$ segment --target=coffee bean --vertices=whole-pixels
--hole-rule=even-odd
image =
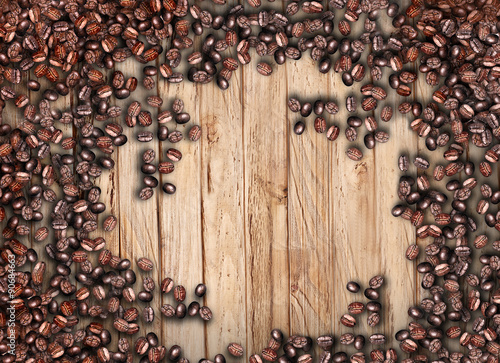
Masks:
[[[272,362],[276,361],[278,358],[277,353],[273,350],[269,348],[265,348],[262,352],[262,358],[267,361]]]
[[[143,188],[139,194],[140,199],[142,200],[146,200],[150,199],[153,195],[153,189],[149,187],[145,187],[147,188]]]
[[[360,288],[359,284],[355,282],[351,281],[349,283],[348,281],[347,287],[346,287],[348,291],[352,292],[350,293],[355,293],[359,292]]]
[[[176,186],[170,183],[166,183],[162,186],[162,190],[167,194],[174,194],[176,190]]]
[[[183,136],[181,132],[179,131],[172,131],[172,132],[168,134],[168,140],[172,143],[176,143],[180,142],[183,138]],[[197,135],[197,132],[196,133]]]
[[[294,98],[290,98],[288,101],[288,108],[293,112],[298,112],[301,110],[301,106],[300,102],[296,99]]]
[[[324,133],[326,130],[326,120],[322,117],[316,117],[314,124],[315,131],[319,133]]]
[[[243,348],[240,344],[236,343],[230,343],[227,348],[228,352],[235,357],[239,357],[243,356],[244,350],[243,352]]]
[[[177,114],[178,114],[182,113],[184,108],[184,104],[183,100],[179,99],[175,99],[173,102],[172,106],[172,110]]]
[[[352,160],[356,161],[360,161],[361,160],[363,156],[362,152],[358,149],[354,147],[350,147],[346,152],[347,156]]]
[[[406,171],[408,170],[409,162],[408,157],[405,155],[401,155],[399,158],[398,162],[398,166],[401,171]]]
[[[346,108],[348,112],[355,112],[357,108],[357,103],[355,98],[353,97],[355,96],[348,96],[346,99]]]
[[[137,264],[140,269],[147,272],[152,271],[153,267],[153,265],[152,261],[144,257],[142,257],[138,259]]]
[[[381,345],[385,343],[386,339],[384,335],[382,334],[374,334],[369,337],[369,339],[371,344],[376,345]]]
[[[298,121],[294,126],[294,133],[298,135],[301,135],[305,130],[305,125],[302,121]]]
[[[152,107],[160,107],[163,105],[163,101],[160,97],[156,96],[149,96],[147,99],[147,103]]]
[[[173,148],[169,148],[166,153],[167,158],[168,158],[172,161],[176,162],[180,161],[182,157],[182,153],[178,150]]]
[[[340,319],[341,324],[342,324],[347,327],[354,327],[356,324],[356,319],[352,316],[348,314],[344,314]]]
[[[187,312],[189,316],[194,316],[198,315],[200,307],[200,305],[198,302],[194,301],[190,303],[187,309]]]
[[[365,342],[365,337],[361,335],[355,336],[353,344],[355,349],[357,350],[361,350],[364,348]]]
[[[257,71],[262,75],[266,76],[270,76],[272,73],[272,69],[270,65],[264,62],[261,62],[257,64]]]
[[[192,127],[189,132],[189,139],[192,141],[198,141],[201,137],[201,127],[197,125],[196,125]]]
[[[384,283],[384,279],[382,276],[378,275],[373,277],[369,280],[369,284],[372,289],[376,289],[380,288],[383,284]]]
[[[348,305],[348,310],[350,314],[360,314],[364,311],[365,307],[363,303],[359,302],[354,302]]]
[[[332,336],[328,335],[322,335],[317,338],[317,343],[319,347],[325,351],[330,351],[333,346],[334,342],[334,340]]]
[[[212,313],[210,309],[206,306],[202,306],[199,311],[199,313],[202,319],[206,321],[208,321],[212,319]]]
[[[177,124],[184,124],[190,121],[190,119],[191,119],[189,114],[184,112],[180,112],[182,113],[177,113],[175,116],[175,120]]]
[[[368,299],[373,300],[378,300],[379,298],[379,294],[375,289],[371,288],[367,288],[366,290],[365,288],[364,294]]]
[[[302,104],[300,111],[301,116],[303,117],[307,117],[311,114],[312,110],[312,104],[308,102]]]

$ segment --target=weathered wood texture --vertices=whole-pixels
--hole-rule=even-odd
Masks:
[[[320,75],[311,59],[304,59],[275,68],[271,77],[264,77],[255,72],[256,60],[234,72],[229,90],[222,92],[214,84],[194,86],[188,83],[174,87],[158,79],[158,94],[164,98],[168,109],[174,98],[182,98],[193,121],[176,127],[186,132],[194,123],[202,125],[203,135],[198,143],[184,141],[177,145],[184,155],[173,174],[161,177],[161,183],[169,181],[176,183],[177,193],[171,196],[158,191],[149,201],[139,201],[137,195],[142,178],[139,168],[139,157],[148,146],[155,149],[158,160],[165,160],[165,152],[171,145],[167,142],[143,145],[135,141],[136,130],[126,130],[130,143],[119,150],[116,170],[106,180],[105,199],[113,202],[111,210],[119,216],[120,228],[112,235],[118,238],[121,256],[135,259],[149,255],[159,268],[155,274],[159,281],[168,276],[188,289],[187,304],[194,298],[194,286],[203,281],[208,285],[208,293],[202,302],[212,309],[215,318],[205,325],[198,319],[167,320],[159,312],[160,301],[154,305],[158,318],[153,327],[144,327],[144,333],[160,327],[165,345],[180,344],[191,361],[225,352],[228,342],[242,342],[248,355],[258,352],[267,345],[271,329],[278,326],[287,334],[306,334],[314,337],[328,332],[337,336],[345,332],[383,332],[392,335],[407,324],[407,307],[416,302],[419,284],[414,264],[404,260],[404,251],[408,245],[415,242],[415,230],[408,222],[392,217],[390,210],[398,201],[396,190],[399,176],[396,159],[401,153],[415,149],[419,141],[409,127],[409,120],[397,113],[389,123],[380,126],[391,134],[389,143],[377,145],[373,151],[364,149],[361,132],[355,144],[363,149],[365,156],[359,163],[346,158],[345,151],[349,144],[343,135],[346,125],[345,97],[354,90],[346,91],[338,74]],[[346,291],[345,285],[352,278],[366,287],[370,277],[382,273],[388,280],[381,299],[384,307],[381,326],[368,329],[364,315],[354,329],[347,329],[339,323],[340,316],[347,312],[347,304],[356,300],[366,301],[361,292],[356,296]],[[301,137],[293,134],[293,123],[302,118],[286,108],[287,98],[293,96],[313,102],[317,99],[338,101],[341,111],[337,116],[326,115],[328,125],[335,123],[343,130],[337,141],[331,142],[313,129],[314,115],[306,118],[307,130]],[[385,103],[397,107],[402,98],[392,95]],[[174,303],[172,297],[163,297],[161,303]],[[378,118],[380,108],[373,113]]]

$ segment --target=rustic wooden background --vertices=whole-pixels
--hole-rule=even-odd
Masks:
[[[365,297],[348,293],[344,286],[351,278],[366,286],[369,278],[376,274],[386,275],[387,283],[383,297],[383,324],[368,331],[392,334],[407,323],[407,307],[417,301],[415,263],[406,262],[404,255],[407,246],[415,241],[415,229],[407,222],[393,217],[389,211],[398,200],[396,192],[399,175],[397,159],[401,152],[417,148],[417,138],[409,128],[409,121],[397,114],[388,125],[381,125],[392,134],[389,144],[378,144],[372,152],[363,148],[365,157],[357,163],[347,158],[345,152],[348,144],[343,135],[347,113],[345,105],[346,90],[337,74],[321,75],[309,58],[275,68],[272,77],[264,77],[255,72],[256,60],[234,73],[229,90],[222,93],[215,84],[195,86],[188,83],[173,87],[160,81],[160,95],[168,97],[168,105],[176,96],[184,100],[193,121],[179,129],[187,130],[193,122],[202,125],[203,135],[199,143],[183,142],[177,145],[184,155],[173,174],[161,177],[161,182],[172,181],[178,186],[175,195],[158,194],[146,203],[136,198],[141,178],[139,156],[147,146],[133,141],[136,130],[126,130],[130,143],[117,151],[117,168],[99,181],[114,214],[119,215],[120,227],[106,239],[124,257],[133,259],[150,255],[158,268],[154,274],[159,280],[169,275],[187,288],[192,298],[195,285],[203,280],[209,288],[204,302],[213,310],[214,319],[204,326],[198,319],[155,322],[154,327],[161,330],[165,344],[179,344],[186,349],[187,358],[212,357],[233,341],[243,343],[247,354],[258,352],[267,345],[271,328],[279,328],[288,333],[316,336],[326,333],[360,332],[367,328],[365,314],[359,327],[348,329],[339,324],[339,317],[346,312],[348,303]],[[342,111],[327,120],[342,127],[342,135],[333,143],[315,132],[312,126],[314,115],[307,119],[308,130],[300,137],[293,133],[293,124],[301,117],[288,111],[287,98],[295,95],[313,101],[318,98],[338,101]],[[163,160],[168,143],[155,142],[154,147]],[[400,104],[392,97],[387,103]],[[361,132],[358,145],[363,145]],[[160,302],[154,306],[159,313]]]
[[[390,133],[390,141],[371,150],[364,149],[362,131],[356,143],[365,154],[361,162],[355,162],[344,156],[348,144],[343,135],[346,125],[345,96],[356,93],[360,85],[350,88],[343,86],[339,73],[320,74],[309,55],[276,68],[269,78],[256,73],[257,59],[234,72],[230,88],[222,93],[215,84],[195,85],[187,81],[179,85],[170,85],[159,76],[157,90],[147,92],[141,87],[126,101],[113,101],[125,107],[133,100],[145,101],[146,96],[157,93],[165,99],[164,109],[168,109],[175,97],[183,99],[192,121],[179,129],[185,131],[195,123],[202,125],[203,136],[199,142],[184,141],[176,145],[184,155],[173,174],[160,177],[161,183],[171,181],[178,187],[175,195],[167,195],[157,189],[154,197],[147,201],[138,200],[138,192],[142,185],[140,162],[142,152],[151,146],[164,161],[169,142],[138,143],[134,138],[139,128],[124,130],[130,142],[115,152],[116,168],[104,173],[95,183],[101,187],[108,209],[102,218],[112,213],[119,217],[119,228],[106,235],[107,248],[134,261],[143,256],[151,258],[156,267],[152,275],[158,282],[168,275],[188,289],[188,304],[194,297],[194,286],[203,281],[209,288],[203,302],[213,310],[214,319],[205,325],[200,319],[168,320],[159,311],[163,303],[173,303],[172,295],[154,299],[156,321],[141,332],[159,331],[164,345],[180,344],[184,349],[184,355],[192,361],[226,352],[227,343],[235,341],[245,345],[246,357],[266,347],[271,329],[280,327],[285,333],[304,334],[314,337],[328,333],[338,336],[345,332],[385,332],[389,337],[408,323],[407,308],[418,301],[420,281],[416,272],[416,263],[404,260],[404,253],[408,245],[416,241],[415,230],[408,222],[392,217],[390,210],[398,201],[396,192],[399,175],[397,160],[400,153],[419,148],[426,156],[424,143],[408,128],[412,118],[402,117],[397,111],[391,122],[379,126]],[[358,327],[348,329],[339,323],[340,316],[347,312],[347,304],[357,300],[366,301],[361,291],[357,296],[346,291],[345,286],[349,280],[359,281],[364,288],[369,278],[377,274],[385,275],[386,281],[381,300],[383,305],[382,322],[377,328],[367,328],[365,313]],[[289,111],[285,102],[292,96],[313,102],[317,99],[336,100],[342,111],[336,116],[327,115],[328,125],[334,123],[341,127],[341,136],[332,143],[312,129],[313,115],[306,120],[307,130],[299,137],[292,132],[293,126],[301,117]],[[142,74],[142,66],[133,61],[115,66],[128,76]],[[424,80],[414,85],[410,100],[429,96]],[[396,109],[402,98],[390,92],[386,102]],[[9,107],[6,114],[13,123],[22,121],[18,112]],[[68,97],[55,103],[62,107],[76,104],[76,100]],[[32,241],[32,245],[43,257],[43,246]],[[385,70],[382,86],[390,73]],[[382,105],[374,113],[378,118]]]

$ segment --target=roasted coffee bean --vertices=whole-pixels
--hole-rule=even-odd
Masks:
[[[198,284],[195,289],[195,295],[199,297],[203,297],[206,293],[206,291],[207,289],[205,284]]]
[[[294,133],[298,135],[301,135],[305,130],[305,125],[302,121],[298,121],[294,126]]]
[[[228,352],[235,357],[240,357],[242,356],[244,352],[243,348],[240,344],[236,343],[230,343],[227,348]]]
[[[174,194],[176,190],[176,186],[170,183],[166,183],[162,186],[162,190],[167,194]]]
[[[346,152],[347,156],[352,160],[356,161],[360,161],[361,160],[363,156],[362,152],[358,149],[354,147],[350,147]]]
[[[199,313],[202,319],[206,321],[208,321],[212,319],[212,313],[210,309],[206,306],[202,306],[199,311]]]
[[[323,335],[317,338],[317,343],[319,347],[325,351],[330,351],[333,346],[334,342],[334,340],[332,336],[328,335]]]
[[[351,292],[351,293],[355,293],[359,292],[360,288],[359,284],[355,282],[351,281],[347,284],[347,290]]]
[[[380,288],[383,284],[384,283],[384,279],[382,276],[378,275],[373,277],[369,280],[369,284],[372,289],[376,289]]]
[[[142,257],[138,259],[137,264],[140,269],[147,272],[152,271],[153,267],[153,265],[152,261],[144,257]]]

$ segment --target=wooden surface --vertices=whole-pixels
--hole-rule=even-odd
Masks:
[[[119,216],[120,224],[108,239],[118,246],[122,257],[134,259],[152,255],[158,279],[169,276],[188,289],[188,303],[193,296],[194,286],[203,280],[209,288],[203,301],[214,313],[214,319],[205,325],[198,319],[155,321],[154,331],[160,326],[164,345],[181,344],[188,358],[195,361],[201,357],[212,358],[233,341],[243,343],[247,354],[258,352],[267,345],[271,328],[280,328],[287,334],[306,334],[312,336],[328,333],[338,336],[345,332],[384,332],[391,336],[408,322],[406,309],[416,301],[419,282],[416,278],[415,264],[403,259],[406,247],[415,241],[415,230],[408,222],[392,217],[390,210],[398,201],[396,192],[399,175],[397,159],[401,152],[416,148],[417,138],[408,127],[409,121],[398,114],[381,128],[390,132],[391,140],[386,144],[378,144],[373,151],[364,149],[361,132],[356,144],[362,147],[365,157],[358,164],[344,156],[348,144],[343,135],[348,114],[344,107],[346,93],[338,74],[320,75],[311,59],[305,59],[275,68],[272,77],[263,77],[255,71],[256,61],[235,72],[229,90],[222,92],[214,85],[169,85],[159,80],[159,93],[169,106],[175,97],[185,100],[185,109],[193,116],[189,125],[176,127],[186,132],[193,123],[202,125],[203,135],[198,143],[185,141],[177,145],[184,155],[173,174],[161,177],[161,182],[172,181],[177,185],[177,193],[171,197],[158,191],[150,201],[141,201],[136,197],[142,177],[139,168],[140,153],[147,148],[134,140],[136,130],[125,129],[130,142],[118,151],[117,169],[102,179],[107,202],[113,195],[112,212]],[[354,279],[366,287],[369,277],[382,273],[388,281],[383,294],[383,322],[379,327],[367,329],[365,314],[355,329],[347,329],[339,323],[340,316],[347,312],[348,302],[365,299],[361,293],[354,295],[347,292],[345,284]],[[301,137],[292,133],[293,124],[301,117],[288,111],[285,101],[292,96],[300,96],[301,100],[336,100],[342,109],[338,115],[327,117],[328,123],[340,125],[342,132],[337,141],[331,142],[312,129],[313,115],[306,120],[308,129]],[[162,161],[169,144],[155,142],[154,146]],[[395,106],[402,100],[393,96],[386,103]],[[164,297],[162,301],[172,303],[172,297]],[[156,303],[157,318],[162,318]]]
[[[365,155],[361,162],[350,161],[345,154],[348,143],[343,136],[346,126],[345,96],[360,88],[345,89],[339,75],[331,72],[327,75],[320,74],[312,60],[305,56],[302,60],[277,67],[269,78],[256,73],[256,60],[234,72],[229,90],[222,92],[213,84],[196,86],[188,82],[177,85],[167,84],[160,76],[157,91],[145,91],[142,87],[126,101],[114,101],[125,108],[135,99],[145,103],[146,96],[157,93],[164,98],[164,109],[168,109],[175,97],[184,99],[186,112],[191,113],[191,123],[176,126],[185,133],[194,123],[202,126],[203,137],[196,143],[186,140],[176,145],[184,155],[172,174],[160,177],[161,183],[172,182],[178,187],[175,195],[167,195],[157,189],[154,197],[146,202],[138,199],[142,181],[140,163],[142,152],[148,148],[156,150],[158,160],[166,160],[165,152],[171,145],[167,142],[138,143],[134,137],[140,128],[123,128],[129,142],[114,153],[116,167],[96,180],[108,209],[103,215],[115,214],[119,219],[119,228],[105,235],[110,251],[135,261],[142,256],[151,257],[156,267],[153,276],[157,282],[168,276],[188,289],[188,304],[194,297],[194,286],[203,281],[209,289],[203,302],[213,310],[214,319],[205,325],[198,319],[165,319],[159,311],[163,303],[174,303],[171,295],[155,299],[156,321],[150,326],[142,326],[142,332],[158,331],[165,346],[180,344],[184,349],[184,355],[192,361],[226,352],[227,343],[235,341],[244,344],[247,356],[266,347],[271,329],[280,328],[287,334],[305,334],[315,337],[322,334],[360,333],[367,328],[365,314],[355,329],[347,329],[339,323],[340,316],[347,312],[347,304],[357,300],[366,301],[361,292],[355,296],[347,292],[345,285],[350,280],[359,281],[363,287],[373,275],[383,274],[387,281],[383,296],[383,324],[367,332],[384,332],[391,335],[407,323],[406,308],[417,300],[415,264],[404,260],[404,250],[415,241],[415,229],[408,223],[392,217],[390,210],[398,201],[396,192],[399,175],[397,159],[400,153],[416,146],[416,137],[408,127],[409,121],[397,113],[389,124],[380,125],[392,135],[388,144],[378,144],[372,151],[364,149],[361,131],[356,144],[361,147]],[[324,134],[317,134],[312,127],[314,115],[306,118],[307,130],[301,137],[293,134],[293,125],[301,116],[288,111],[286,100],[293,96],[313,102],[317,99],[338,101],[341,111],[336,117],[324,113],[329,125],[333,123],[341,127],[341,134],[335,143],[328,141]],[[142,72],[139,64],[127,63],[119,67],[127,76]],[[75,101],[68,98],[57,102],[60,107],[70,106]],[[396,107],[401,100],[392,97],[385,102]],[[43,246],[32,241],[34,248],[42,254]],[[138,272],[139,282],[146,274]]]
[[[124,130],[130,142],[115,152],[116,168],[110,172],[106,171],[96,182],[101,188],[108,208],[103,218],[112,213],[119,217],[119,228],[105,236],[110,250],[134,261],[143,256],[151,258],[156,266],[153,276],[158,282],[167,275],[188,289],[187,303],[194,298],[194,286],[203,281],[209,289],[203,303],[212,308],[214,319],[205,325],[200,319],[168,320],[158,310],[163,303],[174,303],[171,295],[155,299],[156,320],[152,326],[142,327],[142,332],[159,331],[164,345],[180,344],[191,362],[225,352],[227,344],[234,341],[244,344],[246,357],[266,347],[271,329],[280,328],[286,333],[311,335],[333,334],[337,337],[344,332],[385,332],[389,337],[408,323],[407,309],[420,295],[420,279],[416,273],[416,263],[404,260],[404,253],[408,245],[416,241],[415,230],[408,222],[392,217],[390,210],[398,201],[396,190],[400,174],[397,168],[397,157],[404,151],[426,148],[409,128],[410,119],[401,116],[397,111],[391,122],[380,126],[392,136],[387,144],[379,144],[372,150],[364,149],[362,131],[354,144],[361,147],[365,155],[361,162],[350,161],[345,154],[348,144],[344,136],[348,114],[345,108],[345,96],[355,94],[360,85],[348,89],[343,86],[339,73],[320,74],[308,54],[301,59],[276,68],[269,78],[256,73],[256,56],[249,65],[234,71],[229,90],[221,92],[215,84],[195,85],[186,81],[179,85],[168,84],[159,76],[157,90],[146,92],[141,86],[128,100],[115,102],[125,107],[134,99],[144,102],[147,95],[158,94],[164,98],[164,109],[168,109],[174,98],[184,99],[186,111],[191,114],[191,122],[176,128],[186,132],[193,124],[201,125],[203,134],[199,142],[182,141],[177,147],[184,153],[173,174],[161,177],[161,182],[174,182],[178,192],[169,196],[157,189],[152,199],[142,202],[137,196],[142,184],[140,160],[143,150],[154,148],[160,160],[164,161],[169,142],[138,143],[135,139],[138,128]],[[339,323],[340,316],[347,312],[347,304],[355,300],[366,301],[361,292],[356,295],[348,293],[344,285],[353,279],[366,286],[369,278],[377,274],[385,275],[386,281],[381,300],[383,305],[382,322],[377,328],[367,328],[366,313],[356,328],[348,329]],[[292,133],[293,125],[301,116],[290,112],[286,106],[287,98],[293,96],[313,102],[317,99],[336,100],[342,111],[336,116],[326,115],[328,124],[341,126],[341,134],[335,143],[315,132],[312,126],[314,115],[306,119],[307,130],[301,137]],[[127,76],[142,74],[140,65],[128,62],[118,66]],[[383,104],[390,104],[396,109],[402,98],[391,94]],[[427,92],[425,86],[415,85],[413,93],[422,96]],[[76,101],[68,98],[57,103],[68,106]],[[32,241],[32,245],[42,254],[42,246]],[[355,352],[336,343],[335,348]],[[382,105],[374,113],[378,118]],[[138,273],[139,280],[146,274]]]

